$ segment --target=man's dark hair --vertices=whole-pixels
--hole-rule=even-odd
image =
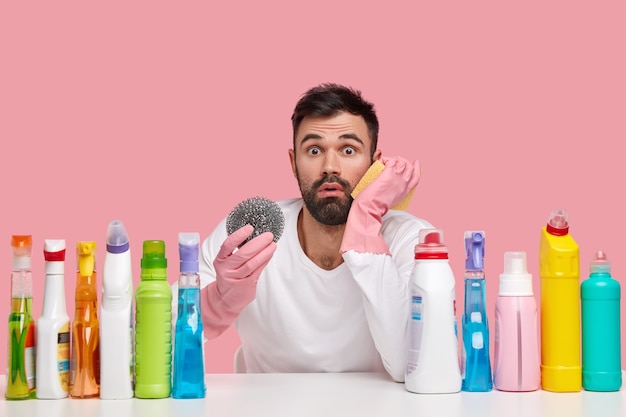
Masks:
[[[296,105],[293,113],[291,117],[293,128],[294,151],[297,132],[302,121],[306,117],[328,117],[333,116],[343,111],[359,116],[363,117],[369,132],[371,139],[371,153],[372,157],[377,147],[377,143],[379,128],[378,119],[373,104],[363,99],[360,91],[334,83],[324,83],[312,88],[305,92]]]

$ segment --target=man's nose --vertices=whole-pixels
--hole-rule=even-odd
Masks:
[[[333,152],[329,152],[325,154],[324,161],[322,169],[324,175],[340,175],[341,171],[339,157]]]

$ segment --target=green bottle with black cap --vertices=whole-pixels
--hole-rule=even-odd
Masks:
[[[171,314],[172,292],[167,280],[167,260],[165,256],[165,243],[161,240],[148,240],[143,242],[143,253],[141,261],[141,280],[137,288],[135,295],[136,314],[135,335],[135,397],[140,398],[152,399],[169,397],[171,392],[171,367],[172,349]]]

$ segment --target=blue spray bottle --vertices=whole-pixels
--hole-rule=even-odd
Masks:
[[[203,353],[202,347],[203,339],[203,326],[201,318],[200,301],[200,283],[198,259],[199,249],[199,233],[179,233],[180,272],[178,290],[178,313],[175,328],[173,378],[173,385],[172,396],[177,399],[188,398],[205,398],[205,393]]]
[[[486,392],[492,390],[492,377],[489,350],[489,333],[486,309],[486,294],[484,264],[485,235],[484,231],[466,231],[465,236],[465,244],[466,252],[464,313],[462,318],[463,338],[463,370],[462,391],[479,392]]]

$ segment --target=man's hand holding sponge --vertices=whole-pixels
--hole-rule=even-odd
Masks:
[[[419,161],[411,162],[400,157],[382,158],[374,162],[355,187],[352,193],[353,201],[347,221],[342,242],[340,249],[342,253],[352,250],[363,253],[389,254],[389,249],[381,233],[382,218],[390,209],[403,210],[407,209],[415,189],[419,182],[421,173]]]

